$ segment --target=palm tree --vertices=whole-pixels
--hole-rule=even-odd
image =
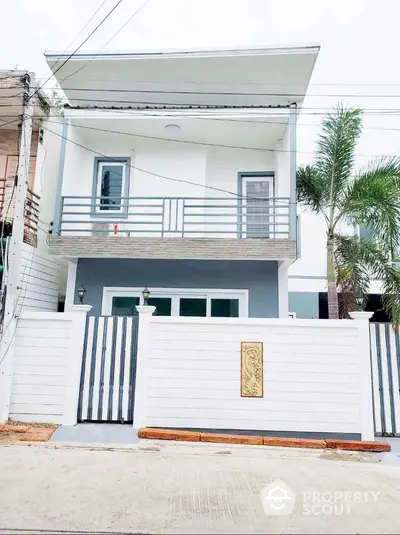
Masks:
[[[397,325],[400,317],[400,270],[395,259],[400,242],[400,158],[384,157],[368,164],[364,171],[356,171],[354,167],[356,146],[362,130],[362,110],[351,109],[338,105],[323,121],[314,164],[300,167],[297,173],[297,184],[298,200],[313,212],[322,216],[326,225],[326,235],[328,298],[329,318],[339,318],[338,293],[338,283],[343,296],[343,304],[346,309],[355,309],[355,295],[368,293],[370,281],[377,278],[382,284],[383,307]],[[372,240],[362,239],[348,231],[356,225],[367,227],[371,232]]]

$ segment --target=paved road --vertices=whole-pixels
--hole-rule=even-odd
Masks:
[[[261,447],[142,442],[137,445],[115,449],[57,445],[37,446],[16,445],[0,447],[0,533],[25,530],[60,530],[75,533],[83,531],[137,533],[400,533],[399,497],[400,481],[400,466],[386,458],[383,462],[369,454],[341,454],[308,450],[275,449]],[[260,495],[263,488],[272,484],[264,493],[264,502]]]

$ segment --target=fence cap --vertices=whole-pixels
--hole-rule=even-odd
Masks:
[[[83,304],[79,305],[70,305],[66,307],[65,311],[68,312],[82,312],[87,313],[92,309],[92,305],[88,305]]]
[[[366,311],[355,311],[349,313],[350,317],[355,320],[368,320],[373,316],[374,312]]]
[[[144,305],[136,306],[136,309],[139,315],[148,314],[146,315],[151,315],[155,313],[156,307],[154,306]]]

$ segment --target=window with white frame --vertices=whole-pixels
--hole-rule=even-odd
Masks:
[[[95,158],[95,182],[94,195],[95,213],[110,212],[118,212],[120,213],[127,212],[127,199],[123,198],[128,196],[129,186],[129,158]]]
[[[162,316],[211,317],[248,317],[248,290],[186,289],[150,288],[150,296],[148,300],[148,305],[156,307],[156,314]],[[104,287],[103,292],[102,315],[132,316],[137,314],[135,306],[143,304],[142,288],[135,288]]]

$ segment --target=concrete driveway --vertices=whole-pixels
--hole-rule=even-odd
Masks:
[[[400,467],[389,458],[370,454],[344,454],[311,450],[272,449],[263,447],[176,443],[142,442],[136,446],[112,448],[82,447],[51,444],[40,446],[12,445],[0,447],[0,533],[48,532],[78,533],[82,532],[153,533],[400,533],[399,501]]]

